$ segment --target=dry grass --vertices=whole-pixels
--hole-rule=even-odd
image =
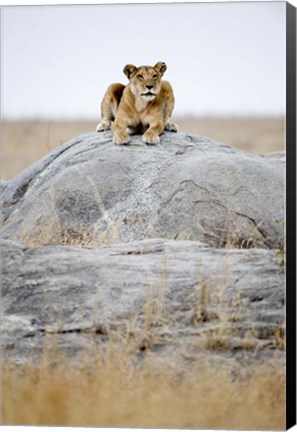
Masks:
[[[237,374],[236,378],[225,368],[198,367],[199,369],[181,373],[177,368],[151,366],[152,362],[143,361],[140,368],[140,363],[120,352],[111,349],[102,356],[92,356],[92,363],[82,362],[80,368],[70,368],[65,359],[60,359],[58,367],[50,368],[47,357],[38,365],[29,365],[20,369],[4,366],[2,372],[2,388],[3,392],[2,423],[13,425],[40,425],[163,428],[230,429],[283,430],[285,425],[284,373],[282,369],[263,364],[249,374]]]
[[[184,117],[176,120],[182,131],[193,132],[241,149],[249,152],[261,154],[277,151],[283,151],[285,148],[285,122],[283,118],[255,118],[241,117],[219,118],[204,118]]]
[[[55,148],[77,135],[95,130],[97,122],[95,118],[93,121],[57,121],[53,120],[35,121],[3,121],[2,126],[2,139],[1,178],[10,179]],[[180,131],[197,133],[232,146],[237,147],[250,152],[261,153],[284,150],[284,118],[204,118],[184,117],[173,120],[180,125]]]

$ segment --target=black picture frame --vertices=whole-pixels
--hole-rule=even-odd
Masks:
[[[287,246],[286,265],[286,429],[293,427],[296,423],[296,9],[291,3],[286,3],[286,145],[287,157],[286,180],[286,242]]]

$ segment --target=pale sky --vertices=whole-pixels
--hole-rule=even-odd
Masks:
[[[284,115],[285,108],[285,2],[242,2],[244,3],[148,4],[77,6],[44,6],[2,7],[2,60],[1,64],[2,86],[2,118],[97,118],[100,113],[100,102],[108,85],[113,82],[128,83],[122,71],[126,64],[153,65],[158,61],[165,61],[168,68],[164,76],[173,86],[176,102],[175,115]]]

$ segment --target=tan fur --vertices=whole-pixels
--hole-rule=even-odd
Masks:
[[[124,71],[129,80],[127,87],[120,83],[112,84],[108,87],[101,104],[101,121],[97,127],[96,131],[112,130],[114,144],[127,144],[129,141],[129,135],[135,133],[143,133],[143,141],[148,144],[157,144],[159,141],[159,136],[166,130],[174,132],[178,131],[177,125],[169,122],[174,106],[174,97],[172,88],[169,82],[161,79],[167,68],[165,62],[159,62],[154,66],[143,66],[137,67],[133,65],[129,64],[125,66]]]

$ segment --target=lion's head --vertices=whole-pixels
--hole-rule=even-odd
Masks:
[[[163,75],[167,68],[166,64],[163,62],[159,62],[154,66],[143,66],[137,67],[131,64],[126,65],[123,71],[128,78],[130,82],[130,87],[134,95],[140,97],[146,101],[150,101],[154,100],[160,91],[161,85],[161,80]]]

